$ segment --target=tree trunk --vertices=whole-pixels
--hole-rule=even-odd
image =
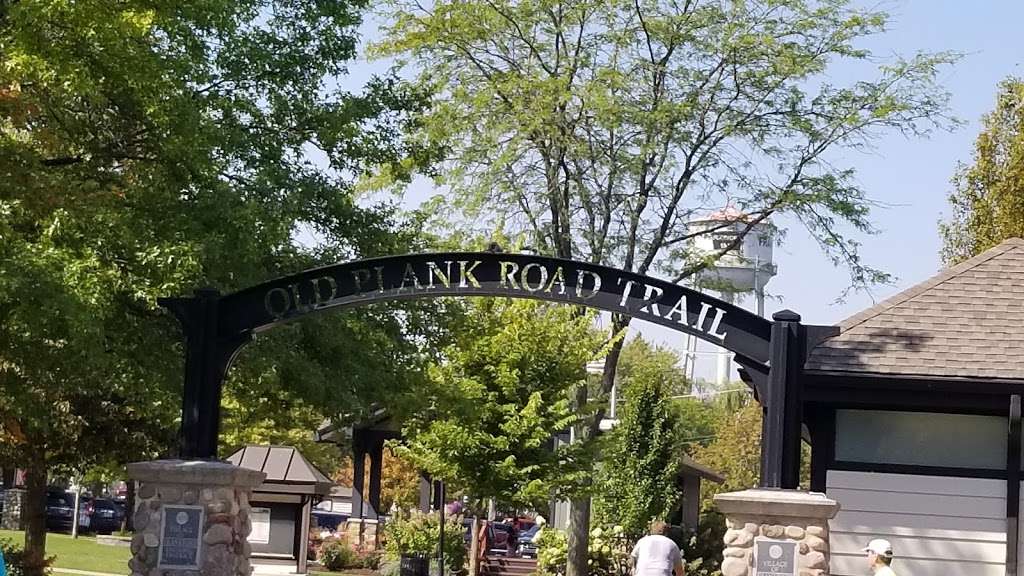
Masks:
[[[124,528],[125,532],[132,533],[134,530],[135,499],[136,499],[135,491],[136,485],[135,480],[127,480],[126,492]]]
[[[588,576],[588,556],[590,525],[591,502],[589,494],[582,497],[570,500],[569,521],[567,539],[567,565],[566,576]]]
[[[38,456],[28,461],[26,469],[26,499],[23,511],[26,517],[24,576],[45,576],[46,517],[45,515],[47,472],[44,458]]]
[[[566,576],[588,576],[588,556],[591,504],[589,490],[584,490],[587,496],[570,500],[570,512],[567,539],[567,569]],[[601,394],[606,395],[611,392],[621,351],[625,340],[620,338],[612,346],[606,358],[601,384]],[[596,410],[590,422],[582,422],[577,428],[577,441],[584,441],[598,434],[601,419],[606,415],[603,405]],[[627,327],[631,319],[627,316],[613,315],[611,332],[612,336]],[[587,386],[583,385],[577,392],[575,403],[577,410],[581,410],[586,406],[588,398]]]

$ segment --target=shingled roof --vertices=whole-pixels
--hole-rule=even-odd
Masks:
[[[805,367],[809,371],[818,371],[871,374],[967,377],[990,379],[1024,379],[1024,240],[1015,237],[853,316],[840,324],[840,334],[821,343],[812,350]]]
[[[307,460],[298,450],[290,446],[269,446],[249,445],[240,449],[227,458],[228,462],[236,466],[261,471],[266,474],[266,479],[256,491],[313,494],[328,494],[334,483],[314,465]]]

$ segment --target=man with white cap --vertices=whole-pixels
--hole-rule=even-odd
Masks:
[[[889,541],[882,539],[872,539],[863,550],[867,555],[869,566],[871,571],[874,576],[897,576],[890,566],[893,558],[892,546]]]

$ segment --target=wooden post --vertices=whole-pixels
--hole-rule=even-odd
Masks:
[[[1007,458],[1007,511],[1006,576],[1017,576],[1019,560],[1017,551],[1019,536],[1019,512],[1020,504],[1022,412],[1020,395],[1010,395]]]
[[[312,496],[304,496],[304,502],[301,508],[301,518],[299,524],[300,528],[298,557],[297,564],[297,573],[304,575],[307,571],[309,537],[312,500]]]

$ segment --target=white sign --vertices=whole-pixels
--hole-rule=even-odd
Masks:
[[[271,517],[270,508],[256,507],[251,507],[249,515],[251,526],[251,531],[248,537],[249,544],[269,544]]]

